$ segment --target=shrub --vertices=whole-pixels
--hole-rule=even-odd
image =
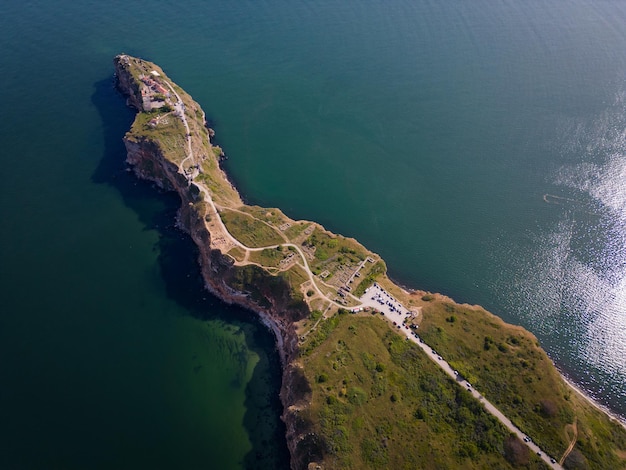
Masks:
[[[355,405],[360,405],[364,404],[367,400],[367,395],[365,391],[359,387],[351,387],[347,393],[347,397],[349,402]]]
[[[466,457],[473,458],[478,453],[478,449],[475,443],[473,442],[464,442],[461,446],[459,451],[459,455],[462,457]]]
[[[509,342],[514,345],[520,345],[520,342],[518,338],[513,336],[510,336],[508,339]]]
[[[319,310],[314,310],[311,312],[310,319],[314,322],[318,320],[322,317],[323,313]]]
[[[367,438],[362,441],[361,446],[362,454],[365,461],[371,463],[374,468],[383,468],[387,466],[388,462],[388,451],[385,445],[378,441],[372,438]]]
[[[568,470],[585,470],[589,468],[586,460],[584,456],[581,452],[576,449],[573,449],[564,462],[564,468]]]
[[[511,464],[518,466],[527,465],[529,462],[529,449],[519,438],[512,434],[505,440],[504,449],[505,457]]]
[[[546,417],[553,417],[558,413],[558,408],[554,401],[547,399],[542,399],[539,404],[539,409],[540,413]]]

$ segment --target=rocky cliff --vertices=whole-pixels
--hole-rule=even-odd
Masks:
[[[198,188],[172,159],[157,134],[137,132],[135,125],[124,137],[128,161],[137,177],[152,181],[162,188],[178,192],[181,200],[181,206],[178,213],[178,223],[193,239],[199,250],[199,261],[206,288],[226,303],[239,305],[255,313],[274,334],[282,365],[283,373],[280,395],[284,411],[282,417],[287,429],[287,444],[291,454],[291,467],[295,469],[305,468],[319,453],[315,445],[316,440],[309,423],[303,414],[310,400],[311,389],[301,369],[297,364],[298,350],[298,337],[293,323],[311,314],[306,304],[292,296],[292,290],[285,280],[269,274],[262,269],[251,269],[236,265],[233,258],[213,246],[210,226],[207,222],[206,204],[200,201]],[[146,74],[154,70],[160,75],[164,75],[162,71],[152,64],[120,54],[114,61],[118,89],[129,98],[127,103],[139,111],[138,117],[144,111],[141,82],[137,75],[137,64],[144,65]],[[200,138],[209,142],[210,132],[202,122]],[[218,168],[214,172],[232,188],[222,170]],[[253,289],[256,295],[249,295]]]

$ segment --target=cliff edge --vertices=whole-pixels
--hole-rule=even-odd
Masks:
[[[626,464],[626,431],[571,391],[531,333],[506,323],[481,308],[457,304],[445,297],[420,291],[408,292],[387,278],[385,261],[356,241],[330,232],[315,222],[293,220],[277,209],[245,205],[219,165],[223,151],[211,143],[212,130],[207,128],[203,109],[155,64],[123,54],[113,59],[118,87],[138,113],[124,139],[128,161],[136,175],[177,193],[182,201],[177,218],[180,227],[189,233],[199,250],[199,261],[206,288],[225,302],[238,304],[256,313],[275,336],[283,371],[280,395],[292,468],[517,468],[562,468],[560,464],[574,468],[624,468]]]
[[[295,256],[289,247],[272,246],[271,251],[279,267],[265,266],[262,261],[263,249],[247,247],[231,235],[221,217],[231,217],[233,224],[250,223],[251,230],[242,229],[240,236],[267,238],[271,242],[288,240],[271,233],[271,226],[263,224],[260,229],[253,226],[263,222],[246,213],[240,198],[218,164],[223,151],[210,143],[211,130],[207,128],[204,113],[195,101],[166,77],[165,73],[157,65],[126,55],[118,55],[114,61],[118,88],[127,98],[127,104],[139,111],[131,129],[124,137],[128,162],[137,176],[155,183],[161,188],[176,191],[182,200],[177,222],[193,239],[199,250],[199,260],[206,288],[225,302],[239,305],[254,311],[274,334],[283,369],[283,376],[280,396],[284,409],[282,418],[287,427],[287,441],[291,454],[294,468],[303,468],[316,452],[304,449],[311,438],[310,426],[298,416],[310,400],[310,388],[297,361],[299,340],[296,323],[309,316],[311,311],[305,299],[311,301],[290,281],[303,275],[295,260],[284,263],[286,258]],[[283,224],[289,223],[288,219],[275,209],[275,217],[280,217]],[[269,234],[261,233],[266,228]]]

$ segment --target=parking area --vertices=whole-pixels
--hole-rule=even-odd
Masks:
[[[412,313],[402,305],[395,298],[375,282],[371,287],[368,288],[360,300],[364,306],[370,307],[383,313],[388,318],[398,326],[404,327],[403,324],[405,320],[412,317]]]

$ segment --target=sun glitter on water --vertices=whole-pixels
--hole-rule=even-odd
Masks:
[[[618,403],[625,403],[626,372],[626,113],[624,107],[624,94],[619,94],[613,106],[590,126],[577,126],[576,144],[584,162],[560,168],[554,182],[566,192],[569,200],[576,201],[557,214],[559,222],[553,234],[562,241],[560,246],[552,247],[561,275],[559,311],[565,312],[566,317],[577,317],[580,327],[571,332],[570,341],[578,342],[578,353],[585,362],[597,368],[609,380],[594,385],[595,393]],[[544,269],[555,269],[553,265]]]
[[[564,161],[576,162],[562,165],[546,180],[549,191],[538,204],[547,217],[518,238],[516,245],[507,247],[513,270],[519,274],[512,285],[503,281],[499,289],[505,304],[518,313],[525,325],[535,332],[567,374],[571,374],[590,394],[605,403],[609,403],[626,417],[626,105],[626,94],[621,93],[602,115],[591,122],[568,122],[563,124],[561,140],[557,147]]]

